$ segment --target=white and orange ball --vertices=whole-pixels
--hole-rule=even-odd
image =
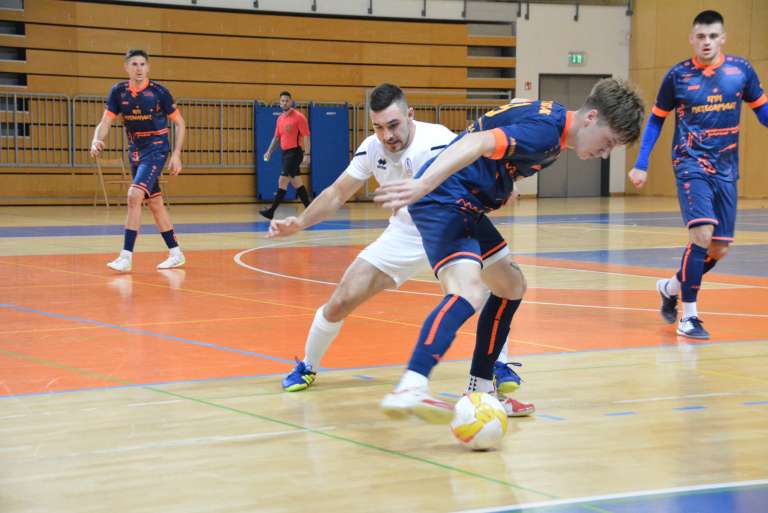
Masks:
[[[455,437],[462,443],[473,450],[487,450],[498,446],[507,430],[507,415],[501,403],[494,397],[486,393],[472,392],[463,397],[455,404],[454,417],[451,423],[451,429]]]

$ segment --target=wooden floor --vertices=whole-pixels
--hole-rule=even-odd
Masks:
[[[389,420],[376,407],[400,376],[422,321],[442,295],[428,274],[375,298],[351,315],[323,363],[316,386],[303,393],[283,394],[279,382],[302,352],[312,316],[358,251],[384,229],[387,213],[369,204],[353,205],[322,226],[291,239],[267,241],[257,206],[173,206],[171,211],[188,263],[184,270],[156,271],[166,251],[148,216],[139,238],[133,273],[119,276],[104,266],[121,247],[123,208],[85,207],[4,208],[0,216],[0,512],[164,513],[185,512],[448,512],[459,511],[596,512],[768,512],[768,212],[763,201],[742,201],[737,239],[731,255],[706,276],[698,307],[713,340],[703,344],[681,339],[659,318],[655,281],[676,270],[686,237],[674,199],[524,200],[493,216],[528,278],[530,289],[512,325],[511,350],[525,382],[515,396],[538,406],[535,417],[512,420],[501,450],[473,454],[457,444],[446,427]],[[453,399],[464,390],[473,343],[474,319],[465,325],[432,379],[432,392]],[[297,207],[288,204],[277,215],[290,215]],[[700,499],[705,506],[685,506]]]

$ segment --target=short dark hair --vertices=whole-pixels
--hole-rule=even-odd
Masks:
[[[279,97],[286,96],[290,98],[292,98],[292,96],[290,92],[286,91],[282,91],[279,96]]]
[[[699,13],[694,19],[692,25],[702,24],[703,25],[708,25],[718,23],[724,24],[724,20],[722,16],[719,12],[712,10],[706,10]]]
[[[125,59],[123,60],[127,61],[134,57],[139,56],[143,57],[146,61],[149,61],[149,57],[147,52],[145,50],[141,49],[130,49],[126,52],[125,56]]]
[[[369,98],[369,108],[374,112],[379,112],[387,108],[394,103],[400,103],[402,108],[407,112],[407,102],[404,93],[401,88],[396,85],[389,83],[382,83],[373,89]]]
[[[618,136],[620,144],[628,144],[637,140],[640,134],[645,110],[644,103],[635,87],[624,80],[612,78],[606,78],[598,81],[585,101],[583,109],[589,110],[593,109],[597,110],[599,121],[608,124],[612,131]]]

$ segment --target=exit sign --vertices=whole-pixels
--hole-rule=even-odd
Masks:
[[[569,66],[581,66],[585,64],[585,52],[569,52],[568,57],[568,62]]]

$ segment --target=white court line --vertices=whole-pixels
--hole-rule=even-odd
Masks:
[[[127,404],[126,407],[141,407],[145,406],[164,405],[183,402],[179,399],[172,399],[174,400],[158,401],[153,401]]]
[[[344,240],[350,237],[328,236],[297,241],[293,240],[280,243],[273,243],[241,251],[233,257],[235,263],[247,269],[267,275],[286,279],[331,286],[335,286],[339,283],[307,278],[270,271],[250,265],[242,261],[242,257],[247,254],[258,250],[281,246],[293,245],[298,243],[313,242],[320,239],[331,240]],[[533,301],[526,300],[525,304],[531,304],[571,308],[579,308],[605,310],[633,311],[640,312],[657,312],[659,309],[595,305],[590,305]],[[756,318],[768,318],[768,314],[752,314],[737,312],[709,312],[703,311],[699,313],[708,315]],[[443,294],[424,292],[409,291],[397,289],[385,289],[384,292],[437,297],[443,297]],[[559,267],[555,269],[564,269],[576,272],[591,272],[609,275],[653,277],[649,276],[626,273],[605,272],[595,270],[569,269],[565,267]],[[760,286],[750,286],[717,282],[721,284],[731,285],[735,288],[768,288]],[[437,283],[429,280],[412,279],[412,281],[427,283]]]
[[[725,483],[718,483],[706,485],[698,485],[682,487],[630,492],[566,499],[512,505],[470,510],[460,510],[453,513],[491,513],[525,511],[535,508],[542,508],[563,505],[569,505],[639,497],[645,497],[659,495],[677,494],[700,491],[715,490],[723,488],[736,488],[767,485],[768,480],[754,480]]]

